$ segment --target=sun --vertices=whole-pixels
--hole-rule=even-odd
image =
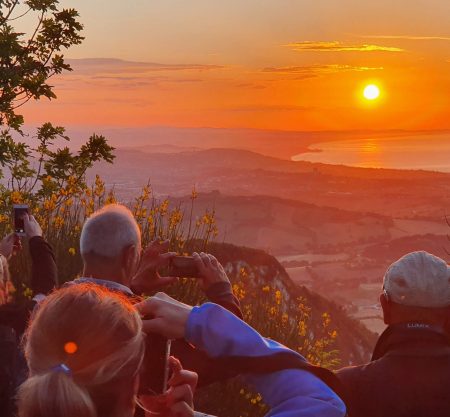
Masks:
[[[374,100],[378,98],[380,94],[380,91],[378,87],[374,84],[368,84],[364,89],[363,94],[365,99],[370,100]]]

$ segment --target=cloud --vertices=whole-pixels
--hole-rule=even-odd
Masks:
[[[300,79],[312,78],[321,75],[326,74],[330,74],[342,72],[349,72],[354,71],[358,72],[383,70],[383,67],[373,67],[357,66],[337,64],[330,64],[328,65],[297,66],[279,67],[268,67],[261,70],[264,72],[284,74],[290,74],[300,76]]]
[[[402,52],[405,50],[397,47],[394,47],[370,44],[362,44],[358,45],[352,44],[346,44],[342,42],[336,41],[303,41],[290,43],[287,46],[291,48],[295,51],[304,51],[327,52],[372,52],[376,51],[387,52]]]
[[[450,41],[450,37],[442,36],[420,36],[400,35],[368,35],[364,36],[360,36],[364,38],[375,39],[390,39],[409,40],[413,40],[434,41]]]
[[[119,73],[140,73],[157,72],[180,71],[208,71],[226,68],[224,66],[203,64],[166,64],[146,62],[137,62],[111,58],[87,58],[85,59],[67,59],[67,63],[69,63],[77,73],[106,73],[110,74]]]
[[[214,65],[192,64],[166,64],[128,61],[110,58],[91,58],[89,59],[68,59],[67,61],[72,67],[74,71],[58,77],[59,83],[62,88],[70,89],[74,86],[86,85],[107,88],[114,88],[118,87],[129,90],[144,88],[156,85],[182,83],[195,83],[204,81],[204,77],[200,73],[219,69],[224,67]]]
[[[277,111],[285,112],[288,111],[309,111],[313,109],[313,107],[300,106],[294,105],[250,105],[248,106],[244,106],[228,108],[227,111],[236,112],[256,112]]]
[[[252,89],[256,90],[265,89],[267,88],[267,85],[260,84],[256,83],[239,83],[235,85],[237,88]]]

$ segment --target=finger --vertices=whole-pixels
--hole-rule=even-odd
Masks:
[[[183,384],[187,384],[191,387],[192,391],[194,391],[197,385],[198,381],[198,374],[194,372],[182,369],[176,373],[173,374],[173,375],[168,382],[169,386],[175,387]]]
[[[168,266],[170,262],[177,254],[176,252],[167,252],[158,255],[158,266]]]
[[[181,371],[183,369],[181,363],[178,359],[173,356],[170,356],[168,361],[169,367],[172,373],[177,373]]]
[[[170,276],[160,276],[158,273],[157,275],[158,279],[155,281],[153,286],[155,290],[157,289],[161,289],[161,288],[169,285],[175,283],[173,282],[177,282],[179,278],[178,277]]]
[[[149,297],[149,298],[134,305],[134,306],[140,314],[143,317],[151,315],[151,316],[155,316],[162,302],[158,298],[154,297]]]
[[[8,234],[5,239],[7,242],[16,241],[16,235],[17,237],[16,233],[13,232],[13,233]]]
[[[171,300],[173,300],[169,295],[161,291],[154,295],[154,299],[155,298],[168,301]]]
[[[160,318],[153,318],[155,319],[143,320],[142,323],[142,328],[145,333],[155,333],[159,334],[163,336],[167,336],[166,335],[167,326],[164,319]]]
[[[198,271],[202,271],[205,267],[203,260],[203,259],[197,252],[193,252],[192,256],[194,260],[195,265],[196,265]]]
[[[175,256],[177,256],[177,252],[165,252],[160,255],[160,258],[171,258]]]
[[[194,414],[193,407],[185,402],[179,402],[174,404],[170,407],[171,417],[190,417],[194,416]]]
[[[147,250],[151,250],[149,251],[159,253],[163,253],[168,251],[170,245],[170,241],[168,240],[162,241],[158,240],[154,240],[148,245]]]
[[[193,393],[191,388],[188,384],[184,384],[169,389],[167,393],[167,403],[169,407],[176,403],[184,401],[192,406],[193,402]]]
[[[220,267],[218,266],[220,265],[218,261],[212,254],[208,254],[208,256],[212,265],[216,267]]]
[[[202,259],[205,266],[206,268],[211,267],[211,261],[207,253],[202,252],[201,251],[200,256]]]

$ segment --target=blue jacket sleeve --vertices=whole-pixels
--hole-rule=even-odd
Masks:
[[[345,413],[345,405],[337,395],[322,381],[308,371],[297,369],[287,369],[281,371],[260,375],[252,374],[243,376],[244,380],[263,396],[265,402],[271,409],[267,417],[309,417],[313,416],[330,417],[343,417]],[[210,303],[206,303],[199,307],[194,307],[189,317],[186,330],[186,339],[196,347],[205,351],[212,357],[242,356],[253,357],[265,357],[282,352],[290,352],[294,355],[301,355],[274,341],[263,337],[259,333],[247,324],[220,306]]]

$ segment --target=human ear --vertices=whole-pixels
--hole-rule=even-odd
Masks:
[[[139,263],[139,254],[136,245],[130,245],[125,247],[122,253],[122,258],[121,263],[126,277],[130,279],[136,271]]]

